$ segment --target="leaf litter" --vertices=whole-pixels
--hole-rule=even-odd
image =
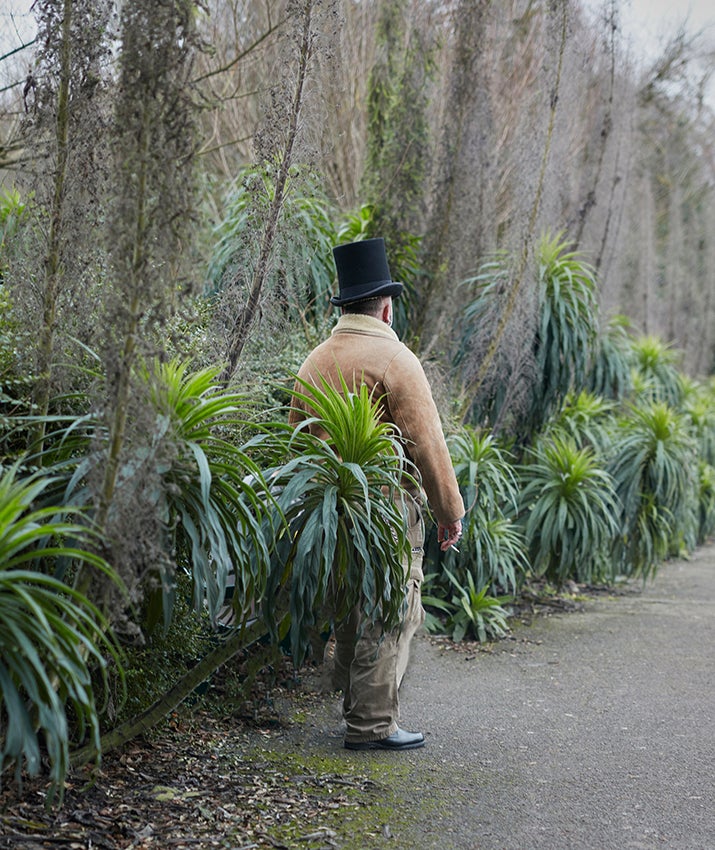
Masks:
[[[68,779],[62,808],[47,808],[48,781],[27,778],[19,790],[6,776],[0,791],[0,850],[193,850],[197,848],[229,848],[235,850],[262,848],[306,848],[320,850],[342,846],[339,835],[342,818],[351,823],[356,812],[372,805],[380,796],[381,784],[355,770],[361,767],[339,759],[316,761],[306,753],[283,753],[279,742],[287,721],[279,718],[271,700],[271,708],[262,717],[253,712],[251,718],[190,707],[176,711],[162,727],[103,757],[100,767],[77,768]],[[325,699],[308,693],[291,697],[311,701]],[[282,692],[279,684],[271,693]]]

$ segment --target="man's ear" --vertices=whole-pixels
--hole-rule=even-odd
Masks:
[[[390,325],[392,324],[392,306],[389,300],[383,306],[381,315],[381,319],[385,324]]]

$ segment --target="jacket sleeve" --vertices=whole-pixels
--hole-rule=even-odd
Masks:
[[[419,360],[408,348],[404,347],[392,360],[385,371],[384,382],[391,419],[401,431],[406,448],[422,479],[422,484],[432,511],[440,523],[448,524],[464,517],[464,506],[436,405],[433,399],[429,383]]]

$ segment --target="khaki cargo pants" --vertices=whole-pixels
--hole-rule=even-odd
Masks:
[[[360,742],[379,740],[392,734],[398,728],[399,710],[398,690],[408,663],[410,643],[414,634],[424,621],[425,615],[421,600],[424,525],[419,501],[408,498],[409,535],[412,551],[410,574],[407,584],[407,605],[401,628],[386,634],[379,624],[372,626],[368,624],[359,632],[361,619],[359,609],[354,609],[348,617],[336,626],[333,684],[344,691],[343,713],[347,726],[345,741]],[[409,565],[405,560],[404,564],[406,573]]]

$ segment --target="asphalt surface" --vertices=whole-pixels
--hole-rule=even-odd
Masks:
[[[350,758],[399,760],[406,775],[397,792],[403,823],[383,847],[456,850],[715,850],[715,547],[704,547],[687,560],[665,563],[652,583],[634,585],[621,595],[585,599],[582,611],[535,618],[530,625],[516,626],[513,638],[495,645],[492,651],[453,651],[423,635],[416,637],[411,661],[401,692],[402,728],[424,731],[428,743],[423,749],[402,753],[355,753]],[[327,697],[324,729],[312,724],[313,746],[340,749],[339,700]]]

